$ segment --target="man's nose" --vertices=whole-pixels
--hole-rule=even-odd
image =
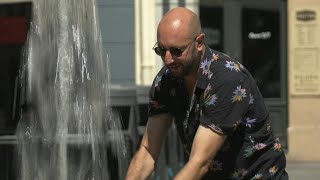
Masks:
[[[170,52],[170,51],[167,50],[163,58],[163,60],[165,64],[165,65],[169,65],[174,62],[173,57]]]

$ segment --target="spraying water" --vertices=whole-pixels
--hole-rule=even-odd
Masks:
[[[19,159],[20,170],[18,179],[25,180],[91,180],[110,179],[108,171],[108,151],[117,152],[119,163],[126,153],[123,141],[123,137],[120,132],[120,124],[119,119],[113,118],[109,104],[109,85],[108,60],[103,48],[96,7],[95,0],[33,0],[33,11],[32,20],[27,42],[25,60],[21,70],[21,77],[22,99],[25,105],[23,109],[17,130]]]

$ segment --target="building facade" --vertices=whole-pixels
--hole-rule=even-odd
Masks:
[[[112,87],[121,88],[133,87],[139,89],[146,89],[152,82],[154,76],[163,65],[161,59],[153,53],[152,48],[156,41],[156,31],[157,25],[162,15],[170,9],[179,6],[187,7],[199,15],[206,38],[206,43],[211,47],[234,57],[251,71],[264,97],[270,112],[270,117],[273,128],[285,148],[289,160],[300,161],[320,161],[320,154],[315,152],[320,151],[320,146],[316,140],[320,135],[320,116],[317,112],[320,106],[320,32],[320,2],[315,0],[180,0],[97,0],[103,43],[110,60],[110,74]],[[13,142],[9,139],[13,134],[17,119],[15,115],[14,103],[16,80],[16,75],[19,65],[21,48],[25,40],[23,36],[26,32],[18,31],[14,36],[9,36],[21,23],[21,19],[16,17],[23,17],[22,24],[31,20],[31,0],[0,0],[0,50],[1,54],[0,71],[0,138],[1,154],[6,154],[6,158],[12,156],[13,147],[8,145]],[[7,17],[13,17],[11,27],[4,23]],[[2,163],[7,161],[1,161],[0,168],[5,168],[8,164]],[[147,96],[145,90],[142,96]],[[22,38],[17,36],[22,34]]]

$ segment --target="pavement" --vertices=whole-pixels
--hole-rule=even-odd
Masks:
[[[320,178],[320,162],[301,162],[291,161],[287,161],[287,166],[286,171],[288,172],[289,178],[291,180],[319,180]]]

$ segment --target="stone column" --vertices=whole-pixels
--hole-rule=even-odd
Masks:
[[[288,149],[288,159],[298,161],[320,161],[320,145],[319,141],[320,135],[320,56],[320,0],[288,0],[288,64],[289,90],[288,94],[289,106]]]

